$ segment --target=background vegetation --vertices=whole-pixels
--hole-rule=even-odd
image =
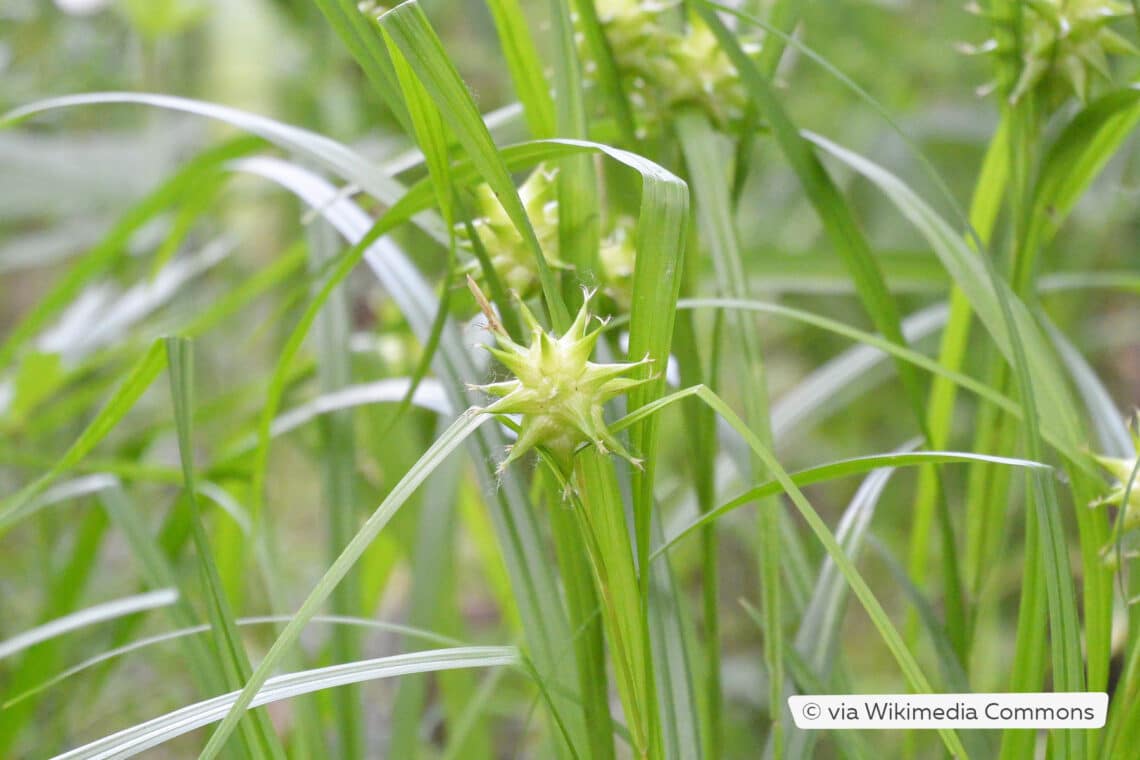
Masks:
[[[744,1],[734,16],[700,0],[679,4],[422,0],[393,10],[341,0],[5,0],[0,14],[0,204],[0,757],[108,756],[149,749],[157,756],[332,757],[776,757],[1125,757],[1140,738],[1140,605],[1136,558],[1135,447],[1122,420],[1140,400],[1134,125],[1140,119],[1133,5],[1081,0],[985,3],[973,13],[948,3]],[[467,385],[510,380],[513,372],[475,345],[495,342],[465,281],[474,274],[514,339],[530,344],[524,299],[542,326],[560,337],[583,302],[609,320],[593,358],[598,362],[649,360],[606,408],[608,425],[639,468],[588,443],[571,460],[550,440],[501,470],[518,419],[460,413],[491,399]],[[792,692],[1006,691],[1111,691],[1109,724],[1103,731],[801,733],[783,703]],[[509,252],[528,273],[522,286],[489,264]],[[241,710],[271,675],[264,709]]]

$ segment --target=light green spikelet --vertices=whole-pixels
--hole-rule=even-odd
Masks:
[[[1112,506],[1124,512],[1118,521],[1118,529],[1114,535],[1113,541],[1101,551],[1107,562],[1115,560],[1115,545],[1119,536],[1140,527],[1140,477],[1127,488],[1138,459],[1106,457],[1094,455],[1094,459],[1115,479],[1114,485],[1108,493],[1092,502],[1089,506],[1093,508]],[[1140,412],[1134,417],[1131,431],[1135,450],[1140,451]]]
[[[632,217],[621,215],[616,219],[613,229],[601,242],[599,250],[600,279],[603,292],[623,311],[629,311],[632,301],[632,285],[636,262],[636,249],[634,239],[635,222]]]
[[[538,266],[533,253],[511,221],[504,208],[489,186],[484,184],[475,188],[476,215],[472,225],[497,275],[504,286],[525,298],[537,292],[539,284]],[[554,268],[568,268],[559,258],[558,209],[556,182],[557,170],[540,163],[517,190],[548,265]],[[484,279],[478,261],[473,261],[466,270],[478,280]],[[462,244],[469,249],[471,244],[464,225],[458,225],[457,230]]]
[[[589,292],[571,325],[562,336],[556,337],[546,332],[526,306],[520,302],[520,310],[530,333],[529,345],[519,345],[508,336],[473,281],[468,281],[486,314],[498,347],[487,347],[488,351],[515,376],[512,380],[474,387],[498,398],[484,410],[495,415],[521,415],[518,439],[499,466],[501,471],[538,445],[544,447],[565,471],[569,470],[573,454],[583,444],[595,446],[601,453],[615,453],[639,468],[642,462],[632,456],[609,429],[603,417],[605,403],[650,379],[629,377],[634,371],[651,361],[648,357],[636,362],[614,363],[594,363],[589,360],[605,323],[590,330]]]
[[[654,2],[650,0],[596,0],[597,15],[625,90],[639,117],[639,128],[647,132],[659,129],[676,109],[685,106],[701,108],[720,127],[727,127],[742,116],[746,99],[737,71],[709,28],[698,16],[691,15],[681,32],[664,16],[678,7],[677,2]],[[750,55],[759,51],[756,41],[743,41],[742,46]]]
[[[1095,81],[1110,79],[1109,58],[1114,55],[1136,56],[1140,53],[1129,41],[1111,28],[1113,22],[1132,15],[1134,11],[1130,3],[1117,0],[1029,0],[1021,4],[1006,3],[993,11],[983,11],[974,3],[967,9],[992,20],[995,37],[978,46],[963,46],[964,52],[994,56],[998,62],[999,82],[994,83],[1013,104],[1033,91],[1041,91],[1050,107],[1072,95],[1083,101],[1088,99]]]

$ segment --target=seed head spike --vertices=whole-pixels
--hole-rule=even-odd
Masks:
[[[498,397],[485,411],[494,414],[518,414],[522,416],[518,438],[501,466],[506,466],[540,444],[567,470],[574,452],[583,444],[595,446],[600,452],[617,454],[635,466],[641,465],[622,445],[606,425],[603,414],[604,403],[649,380],[630,376],[633,371],[649,362],[648,357],[638,362],[612,363],[594,363],[589,360],[602,328],[588,330],[592,319],[589,309],[590,292],[566,333],[559,337],[546,332],[531,313],[522,306],[524,318],[533,330],[528,346],[516,344],[500,329],[492,331],[499,346],[487,349],[514,375],[513,379],[479,387],[489,394]],[[476,285],[470,284],[485,314],[493,309]]]

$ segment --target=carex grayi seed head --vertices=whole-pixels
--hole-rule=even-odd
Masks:
[[[565,473],[569,472],[574,453],[583,445],[593,445],[601,454],[614,453],[639,468],[642,462],[630,454],[609,428],[604,419],[604,404],[651,378],[630,376],[639,368],[651,362],[649,356],[634,362],[596,363],[589,360],[605,324],[602,320],[592,330],[589,303],[593,292],[587,291],[582,305],[572,323],[561,337],[548,333],[520,299],[519,308],[530,334],[527,346],[517,343],[509,336],[473,279],[469,278],[468,284],[484,312],[497,346],[485,348],[513,375],[512,379],[473,387],[498,398],[483,411],[497,415],[521,415],[518,437],[499,466],[500,472],[536,446],[543,446]]]

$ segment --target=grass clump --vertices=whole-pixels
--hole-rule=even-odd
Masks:
[[[935,757],[1117,759],[1140,741],[1140,570],[1137,549],[1136,439],[1120,419],[1135,398],[1136,271],[1130,144],[1140,118],[1134,6],[1107,2],[989,2],[976,13],[894,4],[566,1],[359,5],[350,0],[219,3],[57,6],[9,12],[17,37],[0,48],[0,552],[0,757],[124,757],[157,747],[175,757],[706,758]],[[1107,724],[1096,730],[802,731],[785,707],[793,694],[1108,691]],[[944,54],[954,39],[987,39],[968,60]],[[971,83],[994,78],[1000,98],[977,98]]]

